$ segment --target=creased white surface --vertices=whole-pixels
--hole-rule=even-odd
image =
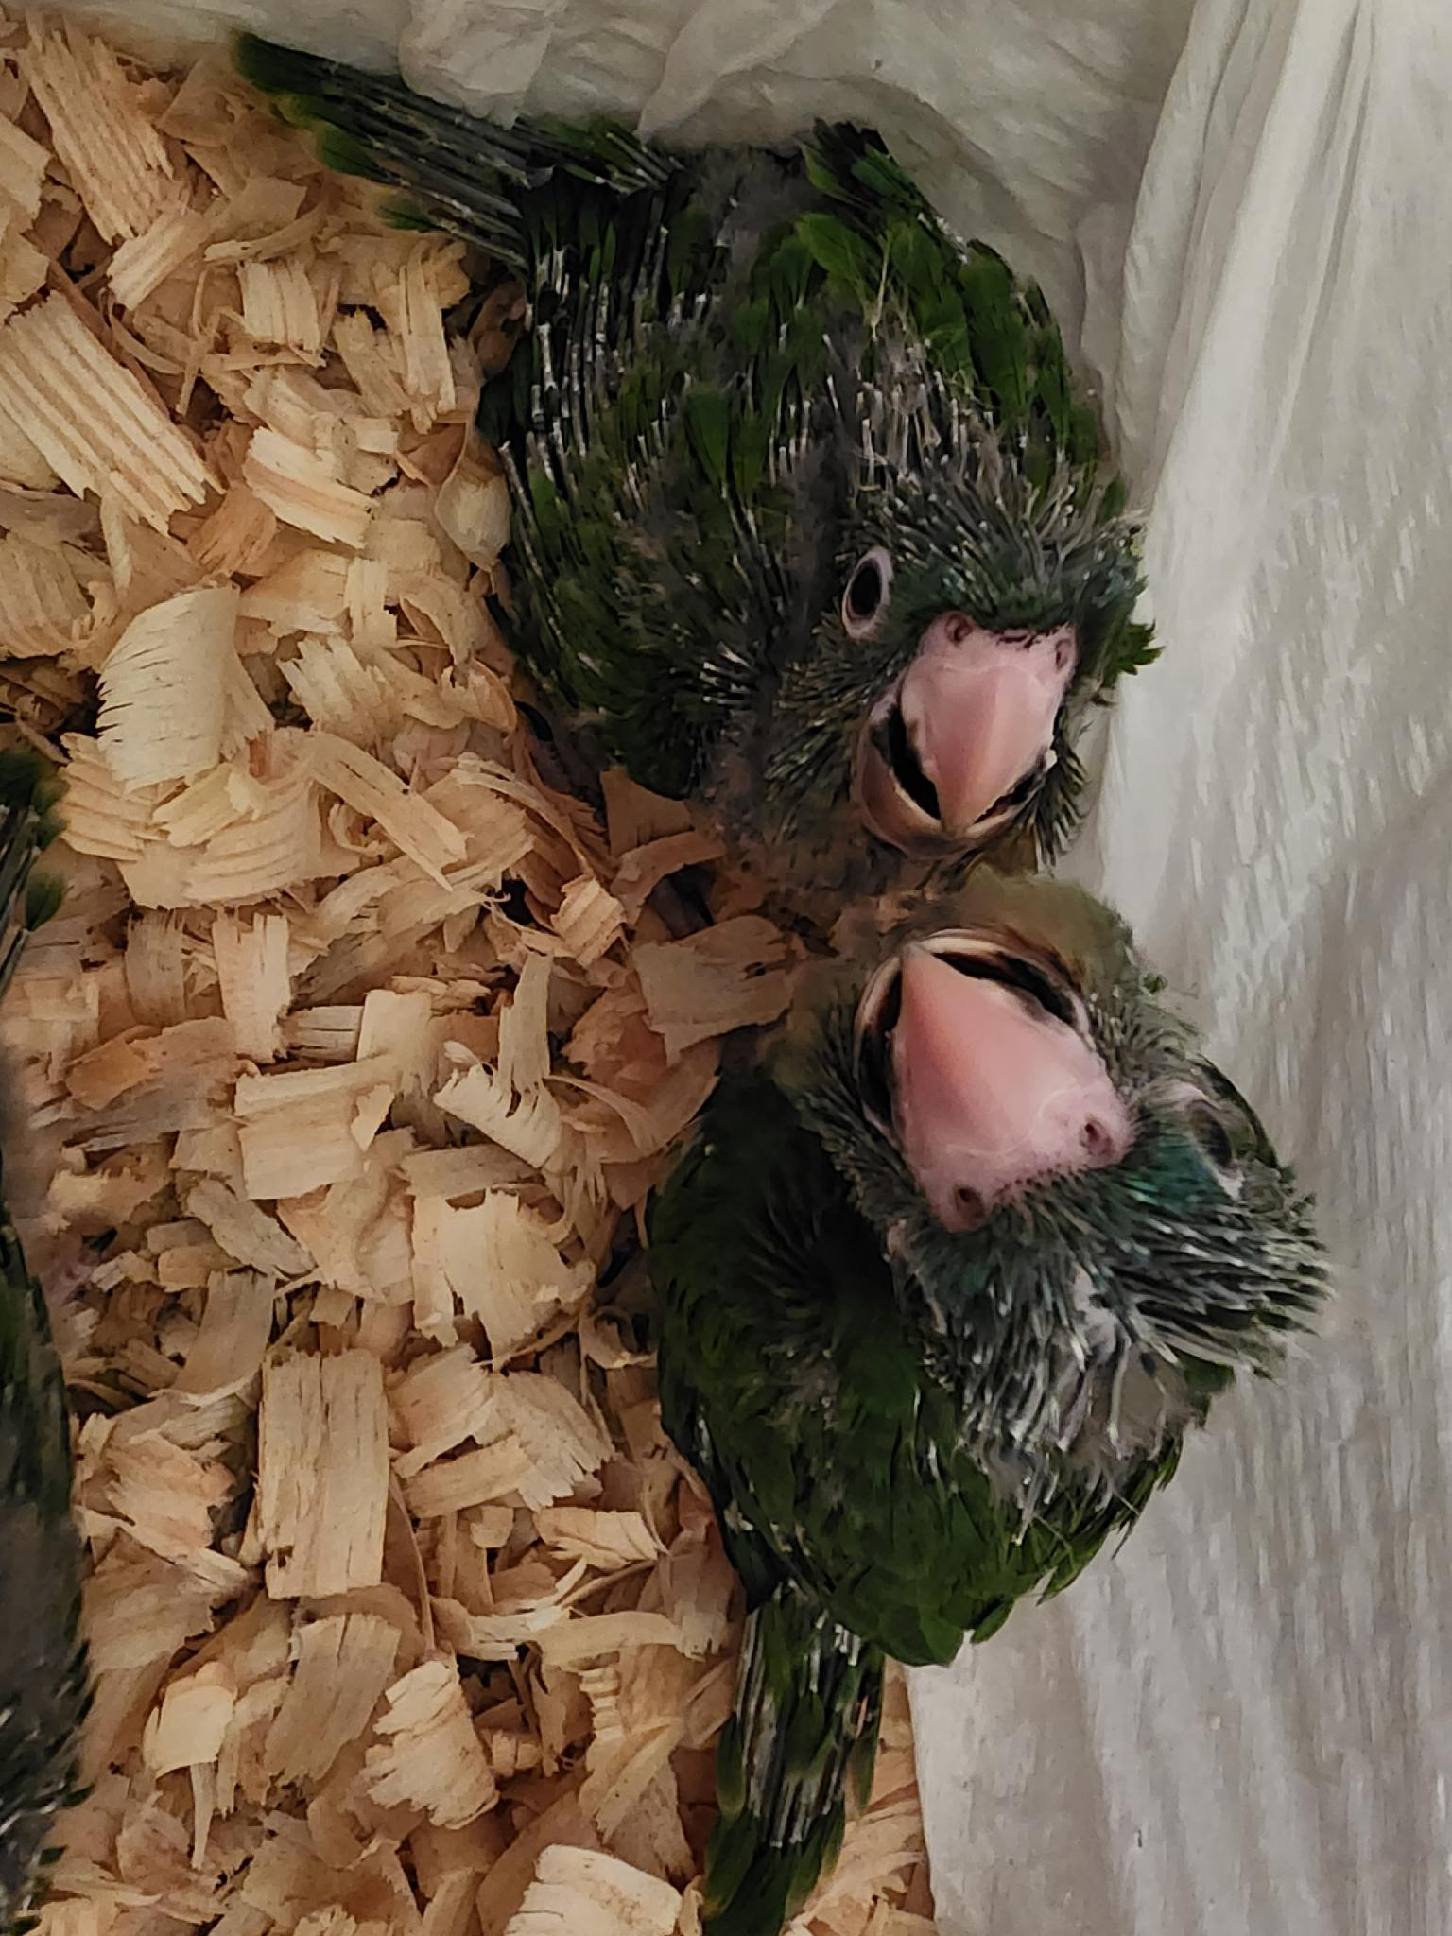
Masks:
[[[1165,661],[1130,686],[1115,719],[1101,804],[1070,869],[1118,901],[1320,1196],[1346,1289],[1326,1333],[1280,1391],[1261,1387],[1228,1400],[1124,1551],[946,1672],[915,1677],[919,1749],[942,1936],[1437,1936],[1452,1929],[1447,1785],[1452,1769],[1449,1508],[1449,1079],[1452,1075],[1452,531],[1452,124],[1452,41],[1443,0],[1198,0],[1174,83],[1190,0],[407,0],[197,0],[133,0],[126,19],[204,33],[238,19],[358,60],[400,54],[414,82],[494,110],[611,108],[696,137],[770,139],[825,114],[878,123],[959,225],[998,240],[1037,274],[1083,343],[1141,496],[1154,489],[1149,558]]]

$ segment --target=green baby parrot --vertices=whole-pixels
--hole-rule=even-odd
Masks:
[[[613,125],[489,124],[383,78],[243,36],[240,70],[316,137],[328,162],[388,186],[394,219],[461,237],[522,281],[530,325],[524,349],[484,391],[480,424],[504,460],[513,498],[510,635],[530,670],[596,752],[663,794],[704,799],[790,904],[828,905],[924,877],[1024,833],[1051,852],[1072,827],[1082,777],[1072,749],[1087,708],[1153,652],[1132,611],[1141,586],[1138,531],[1104,462],[1094,410],[1074,381],[1043,297],[982,243],[959,244],[874,135],[825,127],[788,155],[745,148],[673,153]]]
[[[4,1200],[0,1165],[0,1637],[0,1927],[8,1928],[33,1902],[43,1870],[45,1837],[56,1813],[74,1797],[77,1745],[90,1693],[84,1651],[80,1640],[81,1546],[70,1514],[71,1464],[69,1428],[61,1374],[40,1286],[31,1275]],[[0,752],[0,992],[14,972],[26,933],[53,912],[58,898],[53,884],[32,873],[33,859],[56,830],[50,808],[52,788],[41,762],[27,751]],[[8,1136],[20,1133],[20,1125],[2,1124]]]
[[[663,1414],[670,1435],[707,1484],[750,1611],[734,1711],[718,1752],[719,1822],[707,1857],[706,1910],[711,1936],[775,1936],[835,1857],[848,1794],[869,1788],[885,1661],[949,1663],[964,1639],[991,1636],[1022,1596],[1059,1592],[1174,1472],[1184,1437],[1240,1367],[1269,1371],[1325,1293],[1324,1265],[1304,1199],[1249,1106],[1160,1002],[1122,922],[1079,890],[1042,879],[1009,880],[979,868],[961,893],[927,906],[884,934],[861,922],[838,960],[811,968],[781,1034],[752,1072],[719,1090],[649,1217]]]

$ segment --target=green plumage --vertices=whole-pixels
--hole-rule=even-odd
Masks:
[[[651,1267],[659,1303],[660,1386],[666,1430],[705,1478],[751,1610],[735,1715],[721,1748],[722,1821],[706,1876],[713,1936],[773,1936],[840,1836],[847,1767],[868,1779],[882,1659],[916,1665],[951,1662],[964,1638],[988,1639],[1023,1597],[1060,1592],[1175,1472],[1183,1439],[1239,1365],[1270,1366],[1285,1328],[1302,1323],[1322,1292],[1321,1260],[1301,1201],[1242,1100],[1152,999],[1122,930],[1083,897],[1043,882],[1014,887],[980,878],[958,905],[921,911],[906,934],[995,921],[1009,937],[1049,936],[1083,997],[1095,1044],[1140,1122],[1132,1152],[1112,1168],[1050,1180],[997,1210],[981,1229],[953,1236],[934,1223],[887,1135],[874,1128],[854,1019],[871,960],[823,966],[763,1067],[720,1089],[650,1215]]]
[[[0,1636],[0,1927],[8,1927],[31,1907],[43,1877],[45,1836],[57,1811],[73,1798],[78,1732],[88,1701],[88,1683],[80,1631],[81,1547],[70,1516],[71,1453],[62,1380],[40,1287],[30,1274],[4,1202],[0,1168]],[[11,978],[27,931],[55,910],[59,890],[30,871],[35,857],[54,832],[51,783],[39,759],[24,751],[0,753],[0,989]]]
[[[957,606],[988,627],[1079,628],[1079,668],[1055,738],[1060,756],[999,836],[1028,826],[1052,846],[1072,822],[1077,775],[1070,744],[1081,708],[1150,655],[1147,632],[1130,618],[1140,583],[1136,532],[1103,465],[1094,412],[1069,375],[1060,336],[1040,297],[983,244],[959,244],[874,136],[826,127],[792,153],[726,149],[674,155],[613,126],[522,122],[508,131],[414,95],[402,85],[244,37],[239,65],[295,121],[316,130],[326,159],[388,185],[395,218],[457,234],[521,277],[529,307],[528,341],[482,399],[481,426],[505,455],[514,494],[511,637],[534,672],[606,756],[667,795],[703,795],[790,891],[878,889],[904,874],[905,859],[866,834],[851,799],[853,750],[863,720],[912,659],[922,615]],[[839,610],[853,563],[877,543],[897,559],[891,610],[870,643],[846,636]]]

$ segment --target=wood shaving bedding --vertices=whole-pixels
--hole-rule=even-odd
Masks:
[[[716,1083],[726,1037],[784,1011],[796,956],[688,810],[607,772],[597,801],[560,790],[513,703],[509,654],[484,605],[508,531],[508,491],[471,428],[484,357],[504,354],[494,307],[463,340],[445,322],[468,288],[458,245],[379,228],[360,189],[325,175],[303,144],[207,58],[182,76],[152,73],[76,27],[0,24],[0,446],[0,709],[64,767],[66,905],[25,956],[0,1021],[53,1180],[22,1212],[23,1235],[50,1284],[78,1417],[78,1510],[92,1557],[86,1609],[98,1690],[85,1753],[93,1794],[69,1819],[42,1928],[52,1936],[140,1936],[190,1925],[238,1936],[689,1936],[700,1928],[697,1873],[712,1818],[714,1738],[729,1711],[742,1607],[707,1500],[662,1434],[646,1347],[639,1219],[676,1139]],[[932,1936],[905,1695],[892,1680],[874,1801],[792,1936]]]

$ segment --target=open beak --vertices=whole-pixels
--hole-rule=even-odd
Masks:
[[[1100,1057],[1079,1029],[1034,994],[1034,967],[1003,952],[965,962],[914,943],[901,959],[898,1006],[889,1048],[892,1128],[899,1148],[937,1218],[949,1231],[973,1228],[1000,1202],[1033,1182],[1119,1162],[1133,1142],[1133,1122]]]
[[[859,752],[857,786],[863,814],[879,837],[905,850],[966,844],[998,805],[1011,810],[1010,795],[1043,768],[1052,745],[1055,722],[1075,669],[1077,644],[1072,627],[1033,636],[982,631],[961,613],[948,613],[931,622],[904,677],[875,711]]]

